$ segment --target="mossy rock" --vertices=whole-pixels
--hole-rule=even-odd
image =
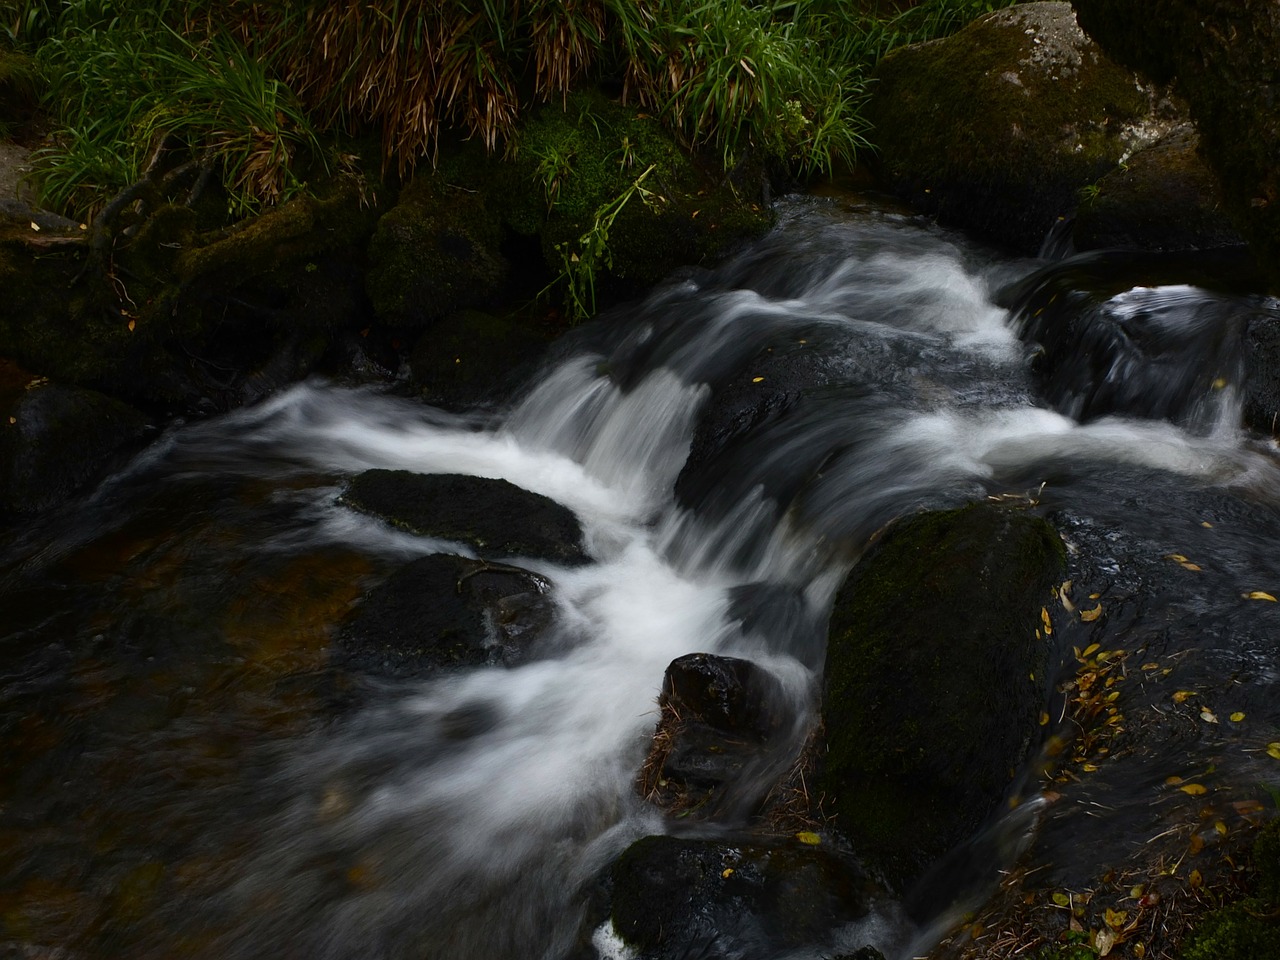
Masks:
[[[8,361],[0,360],[0,511],[19,514],[33,514],[52,508],[101,476],[117,453],[140,440],[148,427],[144,414],[96,391],[53,384],[29,374]]]
[[[1170,82],[1186,100],[1200,136],[1202,154],[1222,188],[1228,213],[1254,250],[1260,264],[1268,271],[1273,290],[1280,290],[1280,112],[1276,106],[1277,79],[1280,75],[1280,23],[1274,0],[1152,0],[1139,4],[1126,0],[1072,0],[1082,26],[1110,57],[1159,82]]]
[[[547,347],[548,339],[544,331],[518,316],[499,317],[476,310],[464,310],[434,325],[419,337],[412,350],[409,363],[413,379],[429,402],[451,408],[471,407],[501,397],[514,383],[520,373],[532,370],[532,365]]]
[[[1245,242],[1228,217],[1217,181],[1198,153],[1198,137],[1192,125],[1184,124],[1157,142],[1135,153],[1124,164],[1106,175],[1093,187],[1086,189],[1072,228],[1072,240],[1077,250],[1112,248],[1160,251],[1189,250],[1241,245]]]
[[[1079,191],[1113,169],[1131,146],[1128,127],[1148,110],[1148,100],[1129,71],[1115,65],[1079,30],[1068,3],[1040,2],[1019,5],[986,15],[951,37],[902,48],[885,57],[875,70],[873,92],[866,111],[880,155],[879,170],[893,189],[927,212],[1019,250],[1034,254],[1057,219],[1073,213]]]
[[[1034,737],[1043,698],[1047,644],[1041,633],[1041,612],[1065,569],[1065,551],[1057,534],[1044,519],[993,505],[975,505],[956,510],[920,514],[896,523],[854,569],[839,592],[829,627],[823,712],[828,748],[820,785],[857,853],[892,885],[902,891],[956,844],[972,835],[998,803]]]
[[[438,173],[422,172],[405,188],[397,204],[381,217],[369,245],[369,269],[365,287],[379,320],[392,326],[418,326],[468,308],[493,306],[501,299],[507,282],[508,264],[502,253],[503,228],[499,219],[491,212],[485,195],[453,184]]]
[[[596,212],[625,193],[650,169],[640,185],[646,193],[635,192],[622,208],[607,235],[611,261],[600,273],[627,294],[658,282],[678,266],[714,262],[745,241],[760,236],[772,223],[772,213],[760,203],[764,167],[746,165],[732,182],[720,172],[704,168],[679,145],[655,118],[589,90],[571,94],[564,103],[546,104],[521,129],[513,165],[523,187],[507,213],[514,231],[540,234],[544,258],[553,271],[561,269],[564,254],[579,253],[579,239],[593,224]]]
[[[585,563],[582,529],[572,511],[550,499],[502,480],[461,475],[421,474],[403,470],[372,469],[355,477],[341,499],[345,504],[419,535],[464,543],[488,557],[525,556],[565,563]]]
[[[288,366],[284,380],[305,374],[308,362],[283,365],[277,360],[304,339],[310,344],[301,352],[312,358],[324,347],[323,339],[344,325],[355,325],[369,312],[362,293],[361,253],[378,214],[362,207],[358,191],[338,181],[316,198],[298,198],[226,229],[199,231],[192,211],[174,203],[152,209],[134,236],[116,238],[110,275],[102,276],[87,264],[86,233],[73,224],[34,233],[28,227],[0,228],[0,281],[7,293],[0,303],[0,350],[35,372],[68,384],[91,387],[129,400],[196,410],[229,408],[245,401],[244,383],[265,368]]]

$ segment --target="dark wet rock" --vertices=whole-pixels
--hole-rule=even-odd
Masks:
[[[1075,210],[1078,191],[1110,172],[1137,141],[1136,123],[1147,118],[1150,103],[1130,72],[1113,64],[1078,28],[1069,3],[1034,2],[991,13],[949,38],[902,48],[885,57],[877,67],[867,114],[876,127],[871,137],[880,149],[880,172],[895,191],[943,221],[967,227],[988,238],[1032,254],[1037,251],[1052,225]]]
[[[1273,299],[1253,293],[1262,284],[1249,257],[1236,247],[1216,251],[1155,253],[1098,251],[1057,262],[1032,275],[1002,294],[1022,337],[1038,350],[1033,364],[1048,400],[1059,410],[1081,420],[1117,413],[1207,426],[1221,414],[1222,389],[1227,385],[1243,392],[1245,424],[1265,432],[1275,432],[1280,412],[1280,310]]]
[[[1280,304],[1272,301],[1249,320],[1245,334],[1245,379],[1246,385],[1244,414],[1246,423],[1253,428],[1280,438]]]
[[[836,599],[830,626],[823,711],[828,749],[820,782],[843,831],[865,863],[897,889],[906,889],[936,860],[973,833],[998,804],[1035,735],[1044,690],[1047,647],[1040,616],[1064,570],[1064,549],[1056,533],[1043,519],[993,505],[975,505],[957,510],[919,514],[896,523],[850,574]]]
[[[765,670],[749,660],[697,652],[676,659],[667,668],[659,700],[660,716],[651,751],[645,762],[639,786],[646,799],[682,816],[708,817],[751,804],[760,797],[743,793],[759,789],[760,773],[774,761],[771,740],[789,719],[778,681]]]
[[[1123,165],[1105,175],[1094,187],[1088,188],[1077,212],[1072,231],[1073,246],[1080,251],[1107,248],[1151,250],[1189,250],[1241,245],[1245,242],[1225,212],[1224,201],[1216,179],[1198,154],[1198,137],[1192,125],[1182,125],[1157,142],[1134,153]]]
[[[362,252],[378,212],[362,205],[360,189],[341,179],[318,188],[320,196],[296,198],[232,226],[211,225],[183,203],[161,202],[122,216],[109,240],[111,271],[89,250],[94,234],[69,226],[33,232],[28,225],[0,226],[0,283],[7,294],[0,302],[0,349],[35,372],[72,385],[91,387],[127,400],[195,414],[230,409],[310,371],[338,329],[367,322],[370,310],[362,292]]]
[[[737,958],[772,956],[789,949],[822,945],[836,928],[867,913],[867,883],[855,867],[822,849],[796,845],[734,844],[719,840],[651,836],[633,843],[612,866],[612,924],[617,933],[647,960],[680,960],[694,956]]]
[[[435,324],[415,342],[409,361],[413,378],[427,401],[448,408],[467,408],[503,397],[521,376],[530,371],[547,346],[547,338],[544,332],[517,318],[495,316],[475,310],[464,310]]]
[[[147,417],[132,407],[92,390],[53,384],[25,373],[6,361],[0,361],[0,510],[15,513],[36,513],[62,502],[79,489],[100,477],[119,452],[140,440],[148,428]]]
[[[336,645],[336,659],[340,664],[380,676],[417,677],[442,669],[492,664],[507,664],[519,661],[548,627],[554,615],[549,582],[533,573],[504,565],[495,566],[451,555],[429,555],[405,565],[367,595],[341,628]],[[458,716],[454,724],[469,724],[475,720]]]
[[[805,395],[823,387],[845,371],[845,367],[819,344],[802,335],[794,335],[787,341],[768,346],[761,345],[755,358],[733,377],[713,385],[713,394],[698,422],[685,464],[676,480],[675,493],[682,503],[693,507],[720,495],[727,475],[733,476],[733,461],[742,443],[754,436],[768,423],[784,415],[802,401]],[[732,490],[726,499],[737,500]]]
[[[500,221],[490,211],[485,194],[453,186],[433,172],[422,172],[405,188],[397,204],[381,217],[368,248],[367,292],[379,320],[394,326],[418,326],[468,308],[492,306],[501,297],[507,280],[508,264],[501,251],[503,233]]]
[[[1252,246],[1274,289],[1280,285],[1280,142],[1280,111],[1276,110],[1277,78],[1280,73],[1280,20],[1273,0],[1156,0],[1138,5],[1125,0],[1072,0],[1082,27],[1112,59],[1138,70],[1159,84],[1170,82],[1187,101],[1201,139],[1201,153],[1221,184],[1230,216]]]
[[[585,563],[582,529],[571,510],[544,496],[523,489],[504,480],[445,474],[420,474],[402,470],[373,469],[356,476],[341,499],[348,505],[420,535],[461,542],[490,557],[525,556],[565,563]]]

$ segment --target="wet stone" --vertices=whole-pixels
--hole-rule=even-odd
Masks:
[[[868,883],[856,866],[824,850],[792,844],[733,844],[723,840],[650,836],[633,843],[613,865],[611,921],[616,932],[646,960],[663,960],[693,957],[759,957],[802,946],[810,947],[828,942],[834,929],[866,914]]]
[[[340,665],[375,675],[397,678],[421,677],[443,669],[518,662],[550,625],[555,614],[548,581],[533,573],[504,565],[497,566],[452,555],[432,555],[410,562],[369,593],[340,630],[334,657]]]
[[[354,477],[341,502],[416,534],[460,542],[492,557],[523,556],[570,564],[586,562],[581,527],[571,510],[546,497],[523,489],[504,480],[445,474],[422,474],[401,470],[373,469]]]
[[[697,652],[677,659],[668,666],[659,703],[661,712],[652,748],[641,772],[639,790],[647,799],[670,811],[700,817],[714,815],[730,803],[737,802],[756,774],[770,763],[773,736],[782,725],[782,692],[779,684],[766,670],[747,660]]]

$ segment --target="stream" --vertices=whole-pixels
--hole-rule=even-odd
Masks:
[[[1214,723],[1191,715],[1136,751],[1130,765],[1077,783],[1069,802],[1004,821],[1013,844],[976,838],[966,870],[986,884],[1036,830],[1059,878],[1085,878],[1116,851],[1077,841],[1090,804],[1108,810],[1115,836],[1142,834],[1166,776],[1212,775],[1216,790],[1249,792],[1280,780],[1280,765],[1261,749],[1279,736],[1280,605],[1248,596],[1280,593],[1280,450],[1240,426],[1240,328],[1251,312],[1278,309],[1272,301],[1177,280],[1084,294],[1086,268],[1001,255],[955,232],[854,198],[786,200],[773,233],[715,271],[690,271],[561,340],[543,369],[504,408],[451,414],[381,388],[310,379],[246,410],[174,427],[88,496],[0,533],[0,957],[561,960],[592,939],[601,958],[630,956],[591,911],[593,881],[633,840],[673,828],[633,787],[657,719],[656,699],[667,663],[688,652],[751,658],[778,678],[798,719],[812,720],[820,690],[825,624],[836,591],[873,534],[898,515],[994,497],[1017,501],[1053,522],[1067,543],[1080,601],[1095,593],[1107,616],[1058,630],[1058,680],[1073,671],[1073,644],[1132,650],[1134,714],[1168,707],[1174,689],[1195,689]],[[407,680],[342,675],[330,662],[335,631],[364,594],[411,558],[468,548],[414,536],[339,503],[346,482],[371,467],[501,478],[567,505],[582,522],[590,564],[518,561],[554,584],[555,621],[536,658]],[[893,960],[925,952],[939,931],[889,898],[827,942],[786,956],[812,960],[872,943]],[[1076,339],[1035,345],[1052,334],[1035,315],[1050,288]],[[1020,779],[1039,791],[1032,765]]]

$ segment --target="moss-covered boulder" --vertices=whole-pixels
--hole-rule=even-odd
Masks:
[[[565,563],[585,562],[582,529],[572,511],[554,501],[503,480],[462,475],[421,474],[403,470],[372,469],[355,477],[342,497],[343,503],[419,535],[464,543],[488,557],[525,556]]]
[[[772,223],[771,213],[761,202],[763,167],[746,165],[727,179],[721,171],[706,169],[677,144],[656,118],[590,91],[571,94],[565,102],[545,105],[522,128],[513,164],[522,187],[510,211],[510,224],[519,232],[539,234],[544,258],[554,272],[564,268],[566,259],[586,254],[580,238],[598,223],[597,214],[625,198],[607,229],[608,258],[601,258],[597,268],[602,286],[612,282],[616,292],[630,294],[657,282],[678,266],[708,263],[720,258],[746,240],[760,236]]]
[[[1125,0],[1072,0],[1082,27],[1111,58],[1145,74],[1158,83],[1171,82],[1186,99],[1201,139],[1201,151],[1222,187],[1229,213],[1269,273],[1273,287],[1280,290],[1280,110],[1276,109],[1280,88],[1280,22],[1274,0],[1152,0],[1140,4]]]
[[[515,567],[498,567],[452,555],[430,555],[408,563],[371,591],[341,627],[333,656],[336,664],[366,673],[399,678],[417,678],[439,670],[491,664],[510,664],[518,661],[552,622],[554,611],[548,580]]]
[[[996,806],[1034,737],[1043,700],[1047,647],[1041,615],[1063,573],[1066,552],[1050,524],[1026,513],[990,505],[975,505],[956,510],[920,514],[896,523],[850,574],[836,600],[830,624],[823,705],[827,750],[820,787],[832,803],[839,827],[866,863],[900,891],[909,887],[930,864],[973,833]]]
[[[418,338],[408,359],[414,382],[428,402],[449,408],[470,407],[502,397],[522,373],[530,372],[549,342],[548,330],[521,316],[498,316],[475,310],[464,310],[433,325]]]
[[[97,391],[54,384],[23,371],[9,361],[0,359],[0,513],[33,514],[61,503],[75,491],[98,478],[119,451],[140,440],[148,427],[144,414]]]
[[[302,376],[339,326],[359,324],[369,314],[362,292],[362,251],[377,214],[362,205],[358,188],[340,178],[315,197],[297,198],[235,225],[208,227],[184,203],[149,204],[108,228],[99,223],[89,230],[68,224],[35,231],[23,224],[0,229],[0,349],[36,373],[70,384],[87,386],[130,400],[185,410],[227,409],[261,394],[248,385],[264,371],[272,384]]]
[[[397,204],[380,218],[368,250],[369,268],[366,280],[367,293],[380,321],[393,326],[417,326],[468,308],[493,306],[503,297],[509,267],[501,249],[504,234],[501,222],[491,210],[492,197],[452,183],[444,176],[431,171],[419,174],[403,191]]]
[[[617,933],[647,960],[680,960],[691,957],[747,957],[780,956],[795,948],[821,946],[836,928],[867,913],[868,883],[852,864],[824,849],[791,844],[733,843],[720,840],[650,836],[633,843],[612,866],[612,924]]]
[[[1057,220],[1074,212],[1078,191],[1114,169],[1136,142],[1135,125],[1149,110],[1149,100],[1129,71],[1115,65],[1078,29],[1069,3],[1036,1],[991,13],[951,37],[898,49],[879,63],[867,112],[875,127],[871,138],[880,150],[879,169],[891,187],[922,209],[1022,251],[1034,253]]]
[[[1218,181],[1198,154],[1198,137],[1192,125],[1183,124],[1154,144],[1134,153],[1123,165],[1110,172],[1085,192],[1072,228],[1072,240],[1077,250],[1112,248],[1164,251],[1190,250],[1240,245],[1245,242],[1227,215]]]

